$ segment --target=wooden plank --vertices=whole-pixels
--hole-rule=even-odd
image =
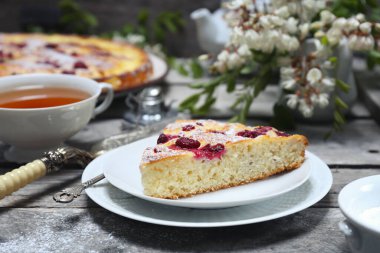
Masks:
[[[218,251],[229,252],[241,251],[245,252],[252,251],[263,253],[282,252],[308,252],[312,253],[329,252],[349,252],[343,235],[338,228],[338,223],[345,218],[338,209],[310,208],[296,214],[275,220],[250,225],[222,228],[211,228],[205,229],[168,227],[143,223],[118,216],[103,209],[81,209],[71,208],[59,209],[37,208],[35,209],[2,209],[0,219],[2,231],[0,238],[0,247],[2,252],[23,252],[27,249],[31,249],[35,252],[50,252],[54,251],[67,252],[135,252],[176,252],[180,251],[193,252],[214,252]]]
[[[85,191],[81,196],[70,203],[64,204],[55,202],[52,198],[53,194],[65,188],[74,186],[80,182],[81,170],[65,170],[46,176],[35,182],[23,188],[0,201],[0,208],[7,208],[11,207],[16,208],[59,208],[76,207],[80,208],[93,207],[99,207],[85,195]],[[332,169],[333,176],[334,180],[332,188],[326,197],[314,206],[320,208],[325,207],[338,208],[337,198],[340,191],[345,185],[354,180],[371,175],[376,175],[380,173],[380,168],[376,169],[355,169],[345,168],[343,169]],[[4,173],[6,170],[0,170],[0,173]]]

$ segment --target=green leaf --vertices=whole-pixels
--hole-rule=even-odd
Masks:
[[[197,60],[193,59],[192,59],[190,64],[190,68],[192,73],[192,77],[196,79],[197,78],[199,78],[203,76],[203,69],[202,67]]]
[[[180,74],[184,76],[188,76],[189,74],[189,72],[188,72],[183,64],[179,64],[181,65],[178,65],[177,70]]]
[[[201,115],[203,115],[207,113],[211,107],[216,101],[216,98],[212,97],[208,99],[207,99],[203,105],[199,108],[196,110],[196,114],[197,113]]]
[[[348,109],[348,105],[340,98],[336,96],[335,99],[335,104],[338,108],[347,109]]]
[[[349,85],[341,80],[337,79],[336,80],[336,84],[339,89],[346,93],[348,93],[350,89],[350,85]]]
[[[338,111],[335,111],[334,114],[334,119],[336,122],[337,123],[340,125],[341,125],[345,124],[345,120],[343,115]]]
[[[193,89],[198,89],[205,88],[211,84],[208,83],[193,83],[195,84],[190,84],[189,87]]]
[[[195,106],[195,104],[199,101],[201,94],[202,93],[196,93],[198,94],[194,94],[188,97],[183,101],[179,104],[180,109],[189,109]]]
[[[375,65],[380,64],[380,52],[375,50],[371,50],[371,52],[370,50],[367,56],[367,65],[369,69],[373,69]]]
[[[329,45],[329,42],[327,36],[322,36],[320,40],[322,45],[327,46]]]
[[[329,60],[330,62],[335,64],[337,61],[337,57],[330,57]]]
[[[143,10],[140,10],[137,17],[137,21],[139,25],[143,25],[145,26],[149,18],[149,11],[145,9],[141,9]]]
[[[234,91],[236,86],[236,82],[235,75],[229,75],[227,78],[227,92],[230,93]]]

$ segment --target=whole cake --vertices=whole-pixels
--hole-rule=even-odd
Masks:
[[[152,75],[152,65],[147,54],[142,50],[126,43],[119,42],[93,37],[88,37],[68,35],[16,34],[0,34],[0,76],[4,76],[28,73],[56,73],[77,75],[112,84],[115,91],[133,88],[142,84]]]
[[[292,170],[300,167],[305,158],[305,149],[308,143],[307,138],[301,135],[290,135],[268,126],[249,127],[238,123],[223,123],[211,120],[181,120],[168,125],[159,136],[155,147],[149,147],[144,151],[140,167],[145,195],[153,197],[175,199],[249,183],[261,179],[286,171]]]

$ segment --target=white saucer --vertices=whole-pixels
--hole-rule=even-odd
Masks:
[[[316,203],[326,195],[330,189],[332,184],[332,175],[327,165],[315,155],[309,152],[309,158],[311,166],[311,174],[309,179],[299,187],[283,195],[249,205],[222,209],[197,209],[171,206],[154,203],[138,198],[126,193],[111,185],[106,179],[87,189],[86,190],[87,195],[95,202],[104,208],[119,215],[143,222],[170,226],[187,227],[216,227],[231,226],[255,223],[274,219],[282,217],[298,212],[307,208]],[[90,179],[103,172],[103,168],[95,167],[87,167],[84,171],[82,177],[83,182]]]
[[[156,144],[158,136],[153,136],[118,148],[111,151],[91,162],[88,166],[91,170],[95,167],[103,168],[105,176],[111,184],[124,191],[130,194],[143,199],[161,204],[183,207],[194,208],[205,208],[210,209],[232,207],[250,204],[281,195],[298,187],[308,179],[311,171],[311,165],[308,158],[310,153],[306,152],[306,160],[300,168],[292,171],[274,176],[248,184],[234,187],[209,193],[200,194],[192,197],[173,200],[169,199],[156,198],[145,195],[141,179],[141,174],[139,168],[140,161],[145,148]]]

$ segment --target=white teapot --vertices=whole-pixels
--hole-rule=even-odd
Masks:
[[[223,9],[219,9],[212,13],[206,8],[202,8],[196,10],[192,12],[190,16],[196,23],[197,35],[198,42],[202,50],[213,55],[217,55],[224,47],[228,40],[230,35],[230,29],[225,21],[223,17],[225,10]]]

